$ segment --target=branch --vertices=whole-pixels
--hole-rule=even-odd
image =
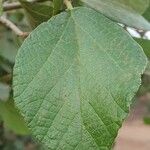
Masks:
[[[8,11],[17,9],[21,9],[22,7],[22,5],[18,2],[14,2],[10,3],[4,3],[3,6],[3,11]],[[32,4],[39,2],[44,2],[49,0],[30,0],[32,1],[27,1],[30,2]]]
[[[14,30],[15,34],[21,37],[26,38],[27,37],[29,33],[21,31],[17,26],[5,17],[3,16],[1,16],[0,19],[0,23],[1,23],[12,30],[13,32]]]
[[[10,11],[11,10],[18,9],[22,8],[21,4],[18,2],[12,2],[14,3],[9,3],[5,4],[7,3],[3,4],[3,11]]]
[[[71,3],[71,0],[64,0],[64,4],[66,5],[67,9],[71,10],[72,8],[73,10],[73,7]]]

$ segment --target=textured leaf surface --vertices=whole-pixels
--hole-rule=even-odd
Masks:
[[[35,27],[37,26],[43,22],[49,20],[47,19],[51,18],[53,10],[53,8],[52,7],[45,4],[41,4],[28,2],[23,0],[20,0],[21,3],[23,7],[26,11],[29,18],[30,24],[33,26],[31,27]]]
[[[62,13],[36,28],[29,37],[25,40],[18,53],[14,70],[14,95],[16,104],[24,117],[36,138],[49,147],[49,149],[58,150],[109,150],[117,134],[117,132],[128,112],[132,99],[140,84],[140,76],[143,72],[146,65],[146,57],[141,48],[123,29],[99,13],[88,8],[79,7],[67,12]]]
[[[24,121],[22,117],[19,113],[17,109],[15,107],[12,100],[10,100],[6,102],[0,102],[0,115],[2,119],[4,122],[5,127],[9,129],[18,134],[24,135],[29,134],[28,128],[26,126]]]
[[[125,3],[129,2],[129,0],[123,3],[121,3],[125,0],[80,0],[83,2],[87,5],[93,8],[98,11],[99,11],[103,14],[117,22],[122,23],[131,27],[138,28],[136,29],[150,30],[150,25],[148,21],[142,16],[141,16],[139,12],[137,12],[135,8],[134,9],[130,3],[129,3],[125,5]],[[140,4],[142,2],[140,1],[133,0],[136,1],[134,6],[136,6]],[[146,5],[142,5],[140,6],[144,6]],[[137,6],[136,8],[138,8]]]

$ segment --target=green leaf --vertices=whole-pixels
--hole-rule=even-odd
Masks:
[[[21,4],[26,11],[29,18],[29,21],[32,27],[36,27],[37,26],[43,22],[47,21],[50,17],[51,18],[53,10],[53,8],[52,7],[45,4],[33,3],[22,0],[20,0]]]
[[[142,47],[145,53],[148,58],[149,61],[147,65],[146,69],[142,78],[142,84],[138,92],[138,95],[143,95],[149,92],[150,92],[150,40],[143,39],[139,39],[135,38],[135,39]]]
[[[142,47],[147,57],[150,59],[150,40],[144,39],[135,38],[135,39]]]
[[[101,14],[89,8],[79,7],[70,11],[62,13],[37,27],[29,36],[22,45],[18,53],[14,70],[14,78],[13,82],[15,102],[28,124],[34,136],[51,149],[71,150],[75,149],[80,150],[109,150],[115,139],[117,132],[128,113],[130,104],[135,93],[138,89],[141,81],[140,77],[144,70],[147,62],[146,57],[141,48],[122,28]]]
[[[4,120],[4,126],[9,129],[18,134],[23,135],[29,134],[29,132],[25,124],[23,119],[18,112],[18,111],[15,107],[12,100],[10,100],[6,102],[0,102],[0,117],[1,115],[3,122]]]
[[[150,4],[147,10],[143,15],[150,23]]]
[[[140,39],[136,38],[135,40],[141,45],[146,55],[149,60],[149,63],[147,65],[147,69],[146,67],[145,74],[149,76],[150,76],[150,40],[144,39]],[[150,86],[148,82],[148,86],[150,90]],[[146,82],[147,82],[147,81],[146,80]]]
[[[125,5],[130,8],[135,10],[137,12],[141,13],[141,14],[145,12],[148,7],[150,3],[149,0],[112,0],[115,1],[121,4],[122,6]]]
[[[85,4],[95,9],[111,19],[120,23],[122,23],[128,26],[133,27],[139,29],[146,30],[150,30],[150,23],[142,16],[138,13],[134,7],[133,9],[131,4],[131,6],[129,5],[130,3],[127,5],[124,4],[120,2],[124,0],[113,0],[115,1],[109,0],[82,0]],[[141,3],[141,1],[139,0],[133,0],[137,2],[135,2],[135,6],[139,6]],[[144,6],[146,5],[141,5],[141,7]],[[130,0],[126,1],[128,2]],[[144,0],[143,3],[145,2]]]
[[[55,15],[60,12],[61,9],[63,4],[63,0],[53,0],[53,15]]]

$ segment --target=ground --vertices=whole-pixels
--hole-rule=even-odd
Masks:
[[[144,124],[143,119],[145,116],[149,116],[148,106],[150,102],[149,95],[146,96],[148,97],[140,97],[140,98],[137,102],[132,109],[128,118],[124,123],[122,128],[119,131],[118,137],[117,137],[115,146],[114,150],[150,150],[150,125],[148,125]]]

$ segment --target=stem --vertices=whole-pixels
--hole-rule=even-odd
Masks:
[[[64,4],[66,5],[67,9],[72,10],[73,8],[72,3],[71,5],[71,0],[64,0]]]
[[[4,4],[3,7],[3,11],[10,11],[11,10],[18,9],[22,8],[21,4],[18,2],[14,2],[12,3]]]
[[[17,26],[5,17],[3,16],[1,16],[0,19],[0,23],[1,23],[12,30],[13,32],[14,30],[15,34],[24,38],[28,36],[28,33],[26,32],[21,31]]]

